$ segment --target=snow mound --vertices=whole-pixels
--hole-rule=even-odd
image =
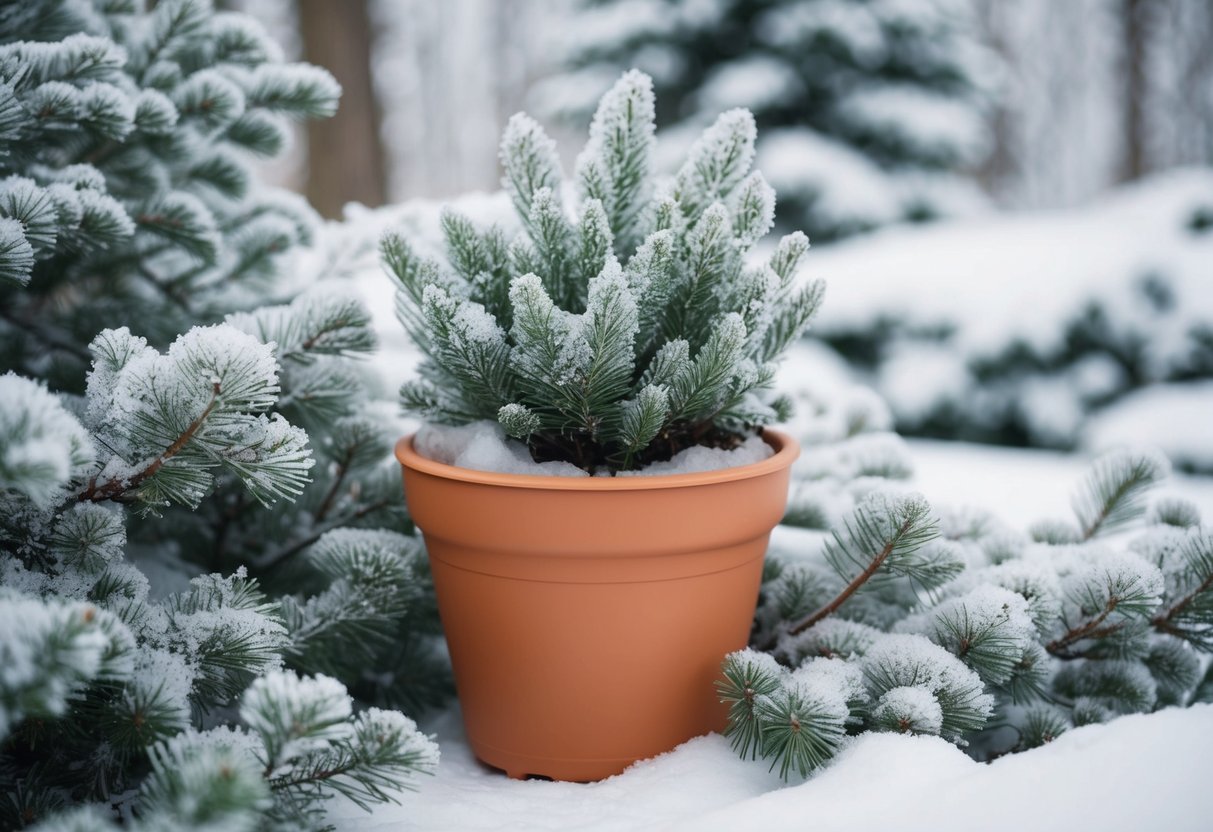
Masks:
[[[856,739],[824,770],[806,782],[785,786],[761,765],[739,759],[724,738],[714,734],[692,740],[669,753],[634,765],[621,775],[593,784],[512,780],[475,762],[464,740],[457,710],[446,712],[424,730],[437,730],[444,762],[418,792],[401,795],[401,806],[383,806],[367,817],[350,803],[333,803],[330,818],[342,832],[406,828],[414,830],[693,830],[813,828],[814,832],[861,832],[881,830],[945,832],[979,829],[995,832],[1155,829],[1188,832],[1204,830],[1213,807],[1213,792],[1204,787],[1213,759],[1213,705],[1197,705],[1187,709],[1170,709],[1071,730],[1042,748],[981,764],[940,738],[871,732]]]
[[[1132,393],[1094,416],[1086,426],[1083,443],[1086,448],[1097,452],[1117,447],[1145,444],[1160,448],[1179,468],[1213,473],[1213,380],[1199,383],[1159,385]]]
[[[1184,169],[1123,188],[1085,209],[998,216],[923,227],[900,227],[814,252],[804,276],[829,276],[829,303],[817,326],[820,332],[864,328],[883,318],[914,328],[956,327],[951,341],[965,354],[991,356],[1017,340],[1041,351],[1060,347],[1066,324],[1091,298],[1104,298],[1110,314],[1129,316],[1148,327],[1155,311],[1140,294],[1138,280],[1153,272],[1168,277],[1174,297],[1170,325],[1186,326],[1208,316],[1213,293],[1206,266],[1213,247],[1213,236],[1192,233],[1186,225],[1191,211],[1213,193],[1213,171]]]
[[[1211,203],[1213,170],[1191,169],[1170,172],[1119,189],[1081,209],[986,216],[961,222],[893,228],[813,252],[802,277],[827,277],[830,290],[815,332],[859,357],[856,363],[888,401],[900,429],[989,441],[1015,441],[1064,448],[1080,443],[1090,415],[1141,386],[1189,378],[1204,365],[1205,335],[1213,324],[1213,288],[1208,264],[1213,261],[1213,234],[1194,226],[1192,217]],[[1167,446],[1188,455],[1208,446],[1208,436],[1190,436],[1195,427],[1175,435]],[[792,168],[791,159],[779,161],[767,176],[777,189]],[[1140,442],[1132,426],[1122,422],[1116,433]],[[1203,424],[1213,412],[1207,408],[1188,423]],[[1158,416],[1163,407],[1151,405],[1148,414]]]

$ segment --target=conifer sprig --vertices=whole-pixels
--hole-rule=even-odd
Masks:
[[[838,576],[846,583],[834,597],[816,610],[788,623],[781,634],[772,633],[762,645],[763,649],[774,648],[778,635],[796,636],[837,612],[849,598],[871,581],[885,574],[926,580],[939,579],[938,571],[950,572],[950,566],[915,558],[921,548],[939,535],[938,527],[925,500],[916,495],[894,497],[878,492],[858,505],[826,544],[825,559]]]
[[[1111,453],[1097,460],[1080,490],[1075,496],[1073,504],[1083,541],[1113,531],[1145,514],[1146,509],[1142,498],[1149,489],[1167,476],[1170,467],[1166,459],[1156,454]]]

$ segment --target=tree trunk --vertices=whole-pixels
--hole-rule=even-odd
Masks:
[[[366,0],[339,2],[332,0],[297,0],[304,61],[326,67],[344,88],[335,118],[311,121],[308,125],[308,173],[306,194],[318,212],[327,218],[338,218],[346,202],[357,201],[372,207],[383,204],[385,193],[383,149],[380,138],[380,109],[376,100],[370,68],[372,41]]]
[[[982,187],[999,202],[1005,204],[1013,198],[1012,192],[1016,179],[1022,179],[1017,152],[1016,116],[1004,90],[1000,92],[992,103],[987,122],[991,133],[991,148],[976,172]],[[1013,68],[1016,58],[1007,35],[1012,9],[1002,0],[983,0],[977,7],[978,18],[984,38],[990,47],[1009,68]]]
[[[1147,152],[1148,130],[1146,121],[1148,85],[1147,66],[1152,14],[1151,4],[1155,0],[1122,0],[1121,13],[1123,55],[1123,148],[1121,172],[1121,181],[1131,181],[1139,178],[1147,172]]]

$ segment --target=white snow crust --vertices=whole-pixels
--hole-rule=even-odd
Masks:
[[[419,792],[403,794],[401,806],[384,806],[368,817],[350,803],[332,802],[332,818],[341,832],[423,830],[686,830],[811,829],[815,832],[1024,832],[1074,832],[1086,829],[1203,832],[1213,808],[1213,795],[1206,783],[1213,761],[1213,704],[1171,709],[1071,730],[1044,747],[981,765],[941,738],[872,732],[853,740],[829,766],[808,781],[785,785],[762,765],[739,759],[724,738],[714,734],[692,740],[671,752],[633,766],[623,774],[595,784],[514,781],[477,763],[465,743],[457,711],[449,711],[422,729],[437,731],[443,759],[434,779],[421,782]]]
[[[415,450],[424,457],[453,466],[475,470],[509,474],[579,477],[588,476],[587,472],[569,463],[556,461],[540,463],[534,462],[524,444],[508,439],[500,425],[492,422],[483,421],[460,426],[424,425],[418,433],[414,442]]]
[[[685,474],[719,470],[756,463],[773,456],[774,450],[759,437],[753,436],[748,438],[736,448],[728,450],[698,446],[691,447],[677,453],[668,461],[656,462],[636,471],[620,472],[619,476],[651,476]]]

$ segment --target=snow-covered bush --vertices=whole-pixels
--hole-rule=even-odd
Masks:
[[[1213,694],[1205,653],[1213,651],[1213,533],[1189,502],[1159,500],[1139,534],[1127,527],[1147,514],[1146,492],[1167,475],[1167,461],[1156,454],[1121,451],[1098,459],[1073,499],[1073,518],[1037,523],[1028,535],[1015,533],[977,511],[935,513],[920,495],[882,488],[871,489],[835,526],[817,553],[787,553],[768,571],[752,647],[726,657],[717,690],[730,707],[729,735],[741,756],[767,759],[784,774],[806,775],[832,758],[847,735],[868,730],[937,735],[967,747],[978,759],[1035,747],[1078,725],[1109,720],[1117,715],[1206,700]]]
[[[373,350],[368,313],[345,293],[322,287],[276,306],[257,305],[267,295],[290,300],[274,279],[284,256],[310,233],[310,210],[254,184],[250,157],[279,153],[287,136],[284,118],[331,114],[339,90],[317,67],[283,65],[273,44],[251,20],[195,0],[161,0],[150,13],[133,3],[34,1],[0,13],[0,828],[96,828],[108,817],[150,828],[317,828],[328,796],[342,793],[364,804],[385,800],[435,763],[435,748],[404,715],[373,709],[354,715],[346,687],[363,698],[417,708],[438,696],[446,678],[426,650],[436,624],[418,539],[377,525],[408,531],[396,474],[383,466],[393,429],[377,413],[352,358]],[[55,817],[56,809],[89,806]]]
[[[831,278],[830,312],[815,330],[818,337],[835,347],[888,402],[901,433],[1063,449],[1083,445],[1095,451],[1143,441],[1162,447],[1179,468],[1213,471],[1213,447],[1201,416],[1209,406],[1208,383],[1193,384],[1213,374],[1213,289],[1207,265],[1213,257],[1213,234],[1194,219],[1213,206],[1213,172],[1190,168],[1129,185],[1079,209],[983,219],[915,229],[892,229],[816,253],[814,267]]]
[[[400,391],[405,409],[429,421],[448,424],[497,419],[510,436],[526,441],[535,460],[560,459],[586,470],[626,471],[696,445],[732,447],[754,428],[786,418],[789,402],[770,391],[777,359],[805,331],[821,300],[823,285],[814,280],[794,288],[797,269],[809,243],[799,231],[783,238],[765,263],[747,264],[743,255],[773,226],[775,195],[759,171],[750,172],[756,135],[753,117],[741,108],[724,113],[699,139],[673,181],[657,183],[653,170],[654,100],[650,78],[631,70],[603,98],[594,117],[589,142],[577,161],[575,212],[570,213],[555,145],[532,119],[520,113],[511,119],[501,143],[504,181],[526,233],[510,242],[498,226],[479,231],[468,219],[448,209],[441,217],[449,264],[419,256],[402,234],[387,234],[381,247],[389,272],[399,283],[397,312],[424,357],[418,377]]]
[[[659,101],[658,120],[671,133],[686,134],[723,109],[744,105],[753,111],[762,134],[757,161],[781,196],[780,223],[806,231],[815,243],[826,242],[892,222],[924,219],[981,205],[977,190],[961,176],[985,155],[988,143],[982,110],[993,79],[993,56],[979,44],[972,4],[966,0],[874,0],[865,3],[842,0],[721,0],[707,4],[682,0],[597,0],[583,2],[566,40],[568,72],[538,85],[534,99],[580,115],[620,70],[634,66],[652,74]]]

